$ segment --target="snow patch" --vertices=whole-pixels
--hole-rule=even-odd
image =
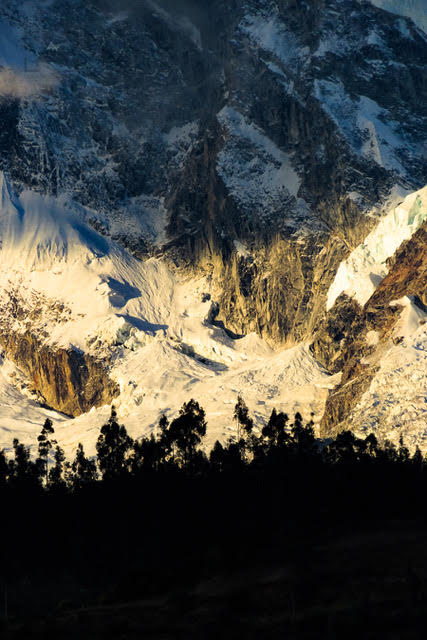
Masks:
[[[425,324],[427,316],[425,312],[416,305],[412,296],[405,296],[400,299],[390,302],[390,306],[399,306],[403,308],[399,321],[393,332],[393,336],[398,339],[409,340],[418,330],[420,326]]]
[[[174,127],[167,132],[163,134],[163,140],[168,149],[168,154],[174,158],[174,167],[182,169],[185,161],[189,154],[193,150],[193,145],[199,133],[199,122],[190,122],[180,127]]]
[[[239,29],[251,39],[252,43],[264,50],[272,54],[284,64],[289,64],[298,57],[303,51],[294,35],[288,30],[281,20],[278,8],[273,6],[267,10],[261,10],[254,15],[248,14],[239,25]]]
[[[110,27],[118,23],[124,22],[124,21],[128,20],[129,16],[129,12],[127,11],[120,11],[109,18],[106,23],[108,27]]]
[[[117,213],[110,223],[110,231],[113,238],[120,238],[124,232],[127,238],[137,237],[141,236],[154,246],[160,247],[166,242],[167,238],[166,228],[168,223],[168,212],[166,208],[164,198],[156,196],[140,195],[130,199],[123,210]]]
[[[234,240],[233,242],[237,253],[240,256],[246,258],[250,257],[250,253],[249,252],[244,244],[237,240]]]
[[[406,153],[411,152],[411,143],[401,137],[399,124],[393,120],[388,111],[366,96],[360,96],[353,99],[346,92],[342,83],[325,80],[315,80],[315,96],[321,103],[324,109],[332,119],[348,141],[354,152],[377,164],[402,176],[406,176],[406,170],[400,161],[399,154],[404,149]]]
[[[366,341],[369,347],[370,346],[375,346],[378,344],[379,340],[379,334],[376,330],[372,330],[367,333],[366,337]]]

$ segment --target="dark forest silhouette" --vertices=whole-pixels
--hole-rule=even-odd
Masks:
[[[412,456],[402,440],[397,448],[388,442],[380,444],[372,433],[362,439],[347,431],[327,441],[316,440],[312,421],[275,411],[260,429],[252,419],[243,398],[238,398],[232,417],[236,435],[205,453],[206,416],[196,400],[187,401],[173,421],[162,416],[154,433],[134,441],[120,423],[114,408],[99,434],[96,459],[89,459],[80,443],[73,460],[68,461],[55,440],[54,425],[47,420],[38,439],[37,457],[31,457],[29,448],[15,439],[11,455],[0,453],[0,496],[3,518],[0,552],[0,630],[2,638],[151,638],[182,637],[191,638],[284,637],[322,638],[341,637],[396,637],[410,629],[424,629],[427,624],[427,567],[426,534],[427,462],[418,448]]]
[[[372,469],[382,469],[393,464],[396,472],[402,468],[421,471],[427,463],[418,446],[412,456],[401,438],[398,448],[387,440],[381,447],[374,433],[360,439],[350,431],[345,431],[328,440],[319,440],[315,437],[313,420],[305,423],[300,413],[296,413],[292,421],[287,414],[273,410],[267,423],[255,433],[254,424],[243,398],[238,396],[233,417],[237,432],[224,443],[217,442],[208,455],[202,447],[207,427],[205,412],[198,402],[192,399],[183,405],[177,417],[169,422],[165,415],[160,418],[157,432],[134,441],[128,434],[124,425],[119,424],[116,409],[112,406],[110,418],[101,428],[96,447],[97,455],[95,459],[87,459],[82,443],[78,445],[74,461],[66,461],[64,452],[53,437],[54,429],[52,421],[47,419],[38,438],[38,457],[32,460],[29,448],[15,439],[13,443],[13,456],[9,459],[4,451],[0,452],[0,484],[2,488],[58,491],[77,491],[90,484],[140,478],[148,473],[171,473],[197,477],[221,473],[234,475],[246,472],[257,473],[280,474],[291,467],[307,467],[308,473],[314,464],[323,469],[333,468],[337,470],[353,465],[361,467],[368,465]]]

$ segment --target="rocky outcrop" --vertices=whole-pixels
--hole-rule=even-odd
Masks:
[[[315,333],[313,341],[310,345],[310,349],[316,359],[323,364],[328,371],[333,374],[340,372],[345,364],[345,357],[347,342],[352,339],[352,334],[357,333],[362,321],[362,309],[358,303],[353,299],[344,294],[341,294],[330,311],[328,312]]]
[[[324,356],[325,363],[333,370],[336,360],[343,364],[341,381],[328,398],[321,424],[321,431],[324,436],[331,436],[342,430],[350,427],[352,411],[364,393],[368,389],[378,370],[382,356],[392,343],[393,331],[401,316],[402,308],[399,304],[389,304],[407,296],[413,296],[415,303],[425,310],[425,304],[427,300],[427,224],[425,223],[411,239],[402,244],[389,263],[390,272],[379,285],[374,293],[362,309],[357,310],[357,304],[345,299],[344,295],[340,296],[328,315],[321,333],[316,338],[312,346],[313,352]],[[339,335],[343,334],[343,341],[340,345],[341,354],[334,338],[334,325]],[[345,318],[351,319],[354,314],[352,322],[346,326]],[[370,332],[374,332],[375,340],[370,339]]]
[[[68,415],[75,417],[88,411],[93,407],[98,407],[110,403],[119,393],[119,386],[110,379],[103,364],[91,356],[75,349],[54,348],[40,343],[30,332],[20,333],[11,332],[6,335],[0,335],[0,343],[4,349],[6,355],[28,376],[32,389],[36,391],[42,401],[52,408]]]
[[[260,247],[249,254],[233,253],[229,260],[217,256],[214,273],[217,277],[220,306],[219,319],[236,332],[243,335],[253,330],[273,344],[294,343],[309,337],[324,311],[327,291],[336,269],[343,249],[341,241],[335,238],[323,244],[321,238],[314,236],[308,236],[297,241],[293,239],[277,238],[270,244]]]
[[[171,215],[168,227],[170,240],[165,248],[169,257],[186,269],[200,269],[212,277],[216,296],[219,303],[219,320],[239,335],[254,331],[273,344],[294,343],[310,336],[323,317],[327,292],[340,263],[350,250],[362,242],[374,223],[349,198],[343,197],[327,205],[324,186],[332,175],[325,170],[322,179],[318,170],[318,218],[300,219],[295,212],[296,198],[288,198],[283,201],[281,211],[263,218],[243,212],[229,193],[217,170],[218,157],[222,143],[217,124],[207,134],[203,145],[194,151],[184,173],[184,178],[166,203]],[[310,132],[309,122],[313,116],[312,112],[303,114],[293,128],[295,136],[303,137],[303,128]],[[307,152],[311,154],[309,134],[304,133]]]

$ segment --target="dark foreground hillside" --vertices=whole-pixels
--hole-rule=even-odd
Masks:
[[[272,545],[251,539],[252,544],[230,540],[216,546],[211,543],[189,560],[195,575],[181,574],[182,565],[157,566],[155,576],[137,561],[134,570],[123,576],[112,573],[107,584],[80,582],[66,574],[59,586],[55,578],[35,578],[15,586],[13,595],[34,608],[41,605],[42,609],[11,623],[2,637],[11,638],[259,638],[293,637],[298,638],[421,638],[426,622],[426,598],[425,579],[427,562],[425,527],[415,521],[382,521],[363,526],[315,527],[308,532],[280,537],[273,535]],[[144,555],[150,552],[137,547],[135,553]],[[229,557],[237,546],[236,557]]]
[[[1,639],[146,638],[406,638],[424,637],[427,620],[427,466],[418,450],[412,458],[404,446],[380,448],[372,436],[360,441],[347,432],[328,443],[315,442],[311,427],[296,419],[289,431],[275,428],[284,414],[275,414],[258,437],[242,429],[242,438],[223,447],[216,446],[209,459],[176,443],[185,423],[187,436],[192,430],[184,412],[165,429],[157,443],[164,455],[153,464],[153,438],[132,444],[122,427],[120,440],[132,451],[123,467],[116,440],[113,444],[114,415],[101,432],[98,463],[104,479],[83,483],[84,472],[66,487],[51,472],[48,491],[34,478],[19,476],[17,457],[4,474],[1,495],[3,521],[0,565],[1,595]],[[167,456],[167,438],[176,445]],[[116,466],[105,464],[113,452]],[[242,426],[248,416],[241,412]]]

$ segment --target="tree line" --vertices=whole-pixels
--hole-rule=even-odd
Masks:
[[[398,448],[388,441],[380,445],[374,433],[360,439],[350,431],[345,431],[326,441],[315,439],[313,419],[306,423],[298,412],[291,421],[287,414],[273,410],[267,423],[260,429],[256,429],[243,398],[239,396],[233,414],[237,432],[224,443],[217,441],[209,454],[202,447],[207,427],[205,410],[193,399],[183,404],[178,416],[171,421],[164,415],[160,418],[157,429],[150,435],[135,440],[130,437],[124,425],[119,424],[116,409],[112,405],[110,417],[100,430],[96,445],[97,456],[92,459],[85,454],[83,445],[79,443],[73,461],[67,461],[64,451],[57,443],[52,421],[47,418],[38,439],[37,458],[33,458],[29,447],[14,439],[12,456],[8,457],[5,451],[0,451],[0,488],[47,490],[53,492],[73,492],[96,483],[106,483],[153,474],[177,473],[190,477],[205,477],[210,474],[241,475],[248,472],[281,473],[300,466],[310,471],[329,468],[340,469],[355,465],[377,468],[404,466],[413,469],[423,470],[427,463],[418,446],[412,456],[401,438]]]
[[[142,637],[155,628],[152,637],[176,637],[176,628],[187,618],[189,631],[181,637],[275,637],[270,628],[278,620],[291,637],[319,637],[322,629],[329,638],[332,623],[338,637],[347,637],[349,628],[361,639],[366,626],[378,636],[389,619],[375,598],[382,597],[382,586],[372,581],[371,567],[376,567],[392,590],[393,614],[390,624],[396,626],[395,597],[410,601],[421,629],[427,625],[419,567],[427,564],[425,549],[427,477],[427,462],[418,448],[412,455],[402,440],[397,446],[378,442],[372,433],[361,439],[347,431],[327,440],[316,439],[312,420],[273,410],[266,424],[257,425],[242,398],[238,398],[233,414],[234,436],[206,451],[206,414],[196,400],[187,401],[171,421],[162,415],[152,434],[133,440],[113,409],[99,431],[94,459],[79,444],[73,459],[67,460],[57,441],[53,423],[47,419],[38,438],[36,454],[16,439],[11,453],[0,452],[0,495],[3,517],[0,551],[0,636],[9,639],[84,637]],[[229,575],[258,575],[258,570],[269,579],[261,584],[256,577],[229,599]],[[214,577],[225,589],[212,602],[197,585],[210,584]],[[403,607],[396,618],[404,636],[407,628],[408,611]],[[279,582],[270,583],[270,569],[284,569]],[[206,611],[205,627],[192,628],[201,611]],[[257,635],[250,635],[249,628],[268,620]],[[241,619],[249,620],[242,633],[239,627]],[[347,555],[352,556],[352,571],[347,567]],[[152,602],[165,602],[163,607],[152,606]]]

